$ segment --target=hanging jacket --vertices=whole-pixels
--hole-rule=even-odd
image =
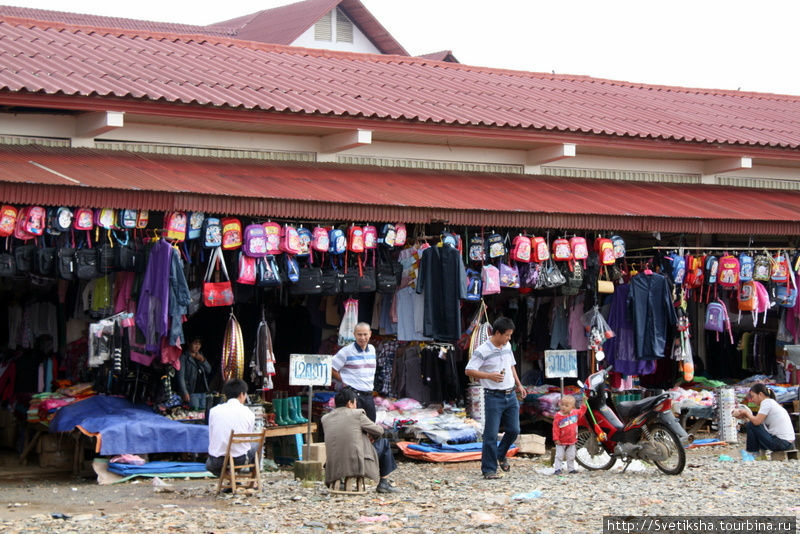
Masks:
[[[184,337],[182,325],[183,321],[183,317],[188,311],[188,306],[191,300],[190,293],[184,272],[182,259],[180,254],[176,250],[171,257],[169,277],[169,303],[168,307],[169,325],[169,345],[178,345],[184,343]]]
[[[466,277],[464,265],[458,250],[448,245],[427,248],[423,253],[416,285],[416,292],[425,296],[423,332],[425,336],[444,341],[454,341],[460,339],[461,331],[460,299],[466,298]]]
[[[139,296],[135,322],[145,338],[145,348],[149,351],[158,351],[160,347],[160,338],[167,334],[169,326],[169,285],[172,251],[172,246],[164,240],[160,240],[152,247]]]
[[[670,287],[665,277],[657,273],[647,274],[641,273],[631,279],[628,299],[628,312],[634,326],[635,342],[635,354],[637,359],[644,360],[660,359],[665,356],[665,348],[669,327],[676,325],[677,319],[672,300]]]

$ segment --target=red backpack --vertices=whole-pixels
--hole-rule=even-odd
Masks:
[[[569,261],[573,259],[572,249],[568,240],[564,238],[558,238],[553,241],[552,248],[552,256],[555,261]]]
[[[532,257],[534,262],[540,263],[546,261],[550,259],[550,254],[548,244],[544,237],[534,237],[531,239],[532,243]]]
[[[371,249],[376,249],[378,245],[378,236],[376,227],[372,225],[363,226],[364,248],[368,250]]]
[[[364,232],[360,226],[353,225],[348,228],[347,241],[347,248],[350,252],[357,253],[361,253],[365,251]]]
[[[586,261],[585,261],[588,257],[588,247],[586,241],[584,237],[575,236],[570,239],[570,246],[572,250],[573,259],[577,261],[583,261],[584,267],[586,266]]]
[[[613,244],[611,240],[607,238],[597,238],[594,242],[595,249],[598,254],[601,265],[614,265],[616,257],[615,259]]]
[[[531,261],[531,239],[527,236],[520,234],[512,240],[512,248],[510,254],[510,258],[514,261],[528,263]]]
[[[730,288],[738,287],[739,283],[739,278],[740,266],[739,261],[735,256],[729,255],[725,255],[719,259],[719,269],[718,282],[720,286]]]
[[[29,240],[34,238],[35,236],[26,231],[26,222],[30,208],[28,207],[24,207],[19,210],[13,234],[15,238],[22,240]]]
[[[7,237],[13,235],[18,216],[18,211],[15,207],[8,205],[4,205],[0,210],[0,237]]]

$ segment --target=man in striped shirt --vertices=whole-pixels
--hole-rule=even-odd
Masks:
[[[374,381],[376,366],[376,352],[374,346],[369,343],[371,335],[371,328],[368,323],[360,322],[355,327],[354,332],[355,342],[345,346],[334,355],[332,366],[332,374],[333,378],[342,382],[345,387],[353,390],[357,396],[357,408],[363,409],[369,419],[375,422],[376,418],[376,411],[373,398]]]

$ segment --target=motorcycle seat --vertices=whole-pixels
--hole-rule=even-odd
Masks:
[[[667,394],[654,396],[632,401],[625,401],[616,403],[617,414],[623,419],[627,421],[639,414],[651,409],[669,395]]]

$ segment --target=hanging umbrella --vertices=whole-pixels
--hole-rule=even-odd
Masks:
[[[231,312],[224,336],[221,366],[223,382],[235,378],[242,379],[244,370],[244,346],[241,329],[240,325],[232,312]]]

